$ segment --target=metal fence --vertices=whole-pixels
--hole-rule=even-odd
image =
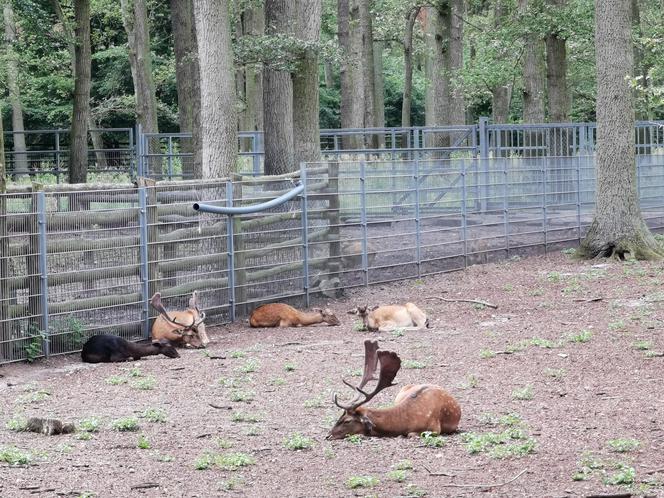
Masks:
[[[428,127],[320,130],[322,158],[326,160],[434,160],[461,157],[486,159],[493,157],[556,157],[594,154],[596,139],[595,123],[535,124],[522,125],[506,124],[490,124],[487,118],[481,118],[477,125]],[[193,178],[193,146],[191,133],[167,133],[151,134],[143,133],[139,127],[134,135],[133,129],[92,130],[90,134],[89,171],[94,174],[101,173],[124,176],[125,180],[138,177],[172,180]],[[14,146],[14,132],[5,132],[8,168],[10,174],[23,172],[27,175],[54,175],[57,183],[67,174],[69,130],[37,130],[22,133],[26,140],[26,151],[18,151]],[[263,132],[241,132],[238,138],[239,156],[237,173],[259,176],[263,173]],[[638,155],[648,155],[664,146],[664,121],[637,122],[635,130],[635,147]]]
[[[591,220],[594,203],[594,159],[591,155],[559,158],[533,157],[460,158],[431,160],[329,161],[308,165],[298,172],[280,177],[239,176],[235,181],[142,182],[138,185],[49,186],[38,192],[19,185],[0,197],[0,257],[0,363],[76,351],[92,333],[110,332],[132,340],[147,337],[152,314],[147,300],[157,290],[163,293],[168,309],[183,307],[194,290],[198,291],[211,323],[223,323],[246,315],[258,302],[291,300],[306,305],[323,294],[328,296],[351,287],[425,276],[518,255],[535,254],[578,243]],[[638,186],[644,216],[652,229],[664,228],[664,150],[638,156]],[[305,186],[300,196],[261,212],[227,216],[197,213],[192,207],[195,202],[226,206],[250,206],[289,192],[298,181]]]

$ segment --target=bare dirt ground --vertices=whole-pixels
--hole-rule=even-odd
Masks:
[[[76,355],[0,368],[0,459],[30,458],[29,464],[0,464],[0,496],[174,496],[201,497],[225,495],[310,497],[327,496],[581,496],[604,494],[664,495],[664,407],[663,268],[661,264],[577,261],[559,252],[550,256],[472,267],[466,271],[353,291],[346,299],[329,303],[342,321],[342,326],[251,330],[244,322],[210,331],[213,342],[207,351],[183,351],[180,360],[154,356],[135,363],[82,365]],[[331,400],[333,391],[349,395],[340,377],[356,381],[362,362],[362,342],[367,337],[377,338],[382,348],[397,351],[404,364],[396,379],[401,383],[436,383],[447,387],[464,409],[459,433],[442,438],[442,447],[426,446],[438,440],[407,438],[325,441],[325,435],[340,413]],[[344,313],[356,304],[415,301],[431,315],[433,329],[381,334],[356,331],[355,317]],[[82,419],[98,419],[98,432],[51,436],[10,430],[4,424],[31,416],[53,416],[82,425]],[[461,302],[443,302],[435,297],[480,299],[498,305],[497,309]],[[135,417],[138,431],[115,431],[115,420]],[[385,404],[397,394],[396,387],[381,393],[371,404]],[[312,447],[296,450],[286,448],[289,442]],[[150,409],[154,418],[166,417],[163,423],[144,416]]]

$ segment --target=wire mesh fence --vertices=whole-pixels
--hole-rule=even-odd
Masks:
[[[593,156],[567,157],[516,157],[354,161],[328,161],[305,165],[300,171],[277,177],[234,176],[233,180],[158,182],[141,178],[137,185],[50,186],[36,192],[23,185],[0,197],[0,364],[78,350],[89,336],[106,331],[133,340],[149,337],[150,320],[154,315],[148,301],[155,291],[161,291],[168,309],[183,309],[195,289],[211,324],[229,322],[247,315],[252,308],[265,301],[291,301],[308,306],[313,299],[339,295],[345,288],[426,276],[519,255],[536,254],[578,243],[593,218],[595,182]],[[651,229],[664,228],[664,152],[638,155],[637,179],[643,214]],[[292,190],[297,182],[305,186],[300,196],[258,212],[245,212],[231,216],[195,212],[193,203],[240,208],[261,204]]]

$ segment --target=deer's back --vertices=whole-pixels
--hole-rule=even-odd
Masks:
[[[416,385],[407,385],[402,388],[395,398],[395,406],[399,406],[409,414],[409,419],[413,426],[411,432],[422,432],[427,430],[439,433],[452,433],[457,429],[461,416],[461,407],[455,398],[440,386],[428,384],[420,384]]]
[[[251,327],[278,327],[282,321],[287,321],[296,324],[298,323],[299,311],[289,305],[281,303],[270,303],[258,307],[251,313],[249,321]]]

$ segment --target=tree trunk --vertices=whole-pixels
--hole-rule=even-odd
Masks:
[[[446,4],[441,8],[447,12],[443,12],[437,7],[426,7],[426,44],[428,49],[425,67],[425,72],[427,83],[425,98],[425,126],[430,127],[442,126],[448,123],[450,112],[450,88],[449,73],[446,66],[447,62],[447,34],[445,28],[449,14],[448,5]],[[429,134],[426,146],[431,147],[442,147],[449,144],[448,137],[437,134]]]
[[[361,43],[361,64],[362,70],[363,92],[364,120],[363,127],[368,128],[375,127],[375,117],[374,108],[375,102],[373,42],[373,31],[370,8],[370,0],[358,0],[358,8]],[[376,148],[377,144],[374,136],[368,136],[366,141],[369,142],[371,147]]]
[[[136,101],[137,120],[145,133],[158,133],[156,97],[152,75],[152,63],[151,59],[149,27],[145,0],[121,0],[123,23],[128,37],[129,57]]]
[[[297,69],[293,77],[293,127],[295,168],[302,162],[314,162],[320,160],[319,93],[319,77],[318,56],[314,50],[307,50],[298,64]],[[318,43],[320,35],[322,4],[321,0],[301,0],[297,8],[298,26],[296,36],[300,39],[309,43]]]
[[[245,88],[245,109],[242,129],[245,131],[262,131],[264,127],[263,124],[263,80],[262,71],[258,65],[245,66],[244,74]],[[265,30],[265,18],[263,6],[251,6],[246,9],[242,16],[243,33],[248,36],[259,36],[264,34]]]
[[[192,132],[191,142],[182,144],[182,153],[192,153],[192,160],[183,162],[183,175],[187,177],[200,178],[202,174],[200,150],[200,81],[193,4],[193,0],[171,0],[171,17],[174,46],[178,108],[178,117],[180,132]]]
[[[333,67],[331,61],[327,60],[324,63],[324,70],[325,86],[330,89],[335,87],[334,86]]]
[[[383,54],[386,43],[382,42],[374,42],[373,58],[374,70],[374,89],[375,93],[374,108],[375,126],[381,128],[385,128],[385,106],[384,83],[384,77]],[[382,133],[378,135],[378,148],[385,148],[385,135]]]
[[[463,67],[463,32],[464,0],[449,0],[449,8],[450,10],[448,19],[449,39],[449,48],[446,54],[447,61],[446,65],[450,81],[449,87],[450,95],[450,108],[449,117],[446,123],[452,125],[465,124],[465,103],[462,86],[461,82],[456,80]]]
[[[522,92],[523,104],[523,121],[526,123],[543,123],[545,120],[545,93],[544,70],[544,45],[541,39],[537,38],[536,34],[532,33],[527,36],[524,45],[523,82],[524,87]],[[519,0],[519,8],[521,12],[525,14],[528,9],[528,0]]]
[[[88,146],[87,139],[90,116],[91,61],[90,22],[90,5],[89,0],[74,0],[74,6],[76,27],[75,32],[75,73],[73,109],[70,144],[69,183],[85,183],[87,179],[88,159]]]
[[[5,28],[7,83],[12,110],[12,131],[14,155],[13,156],[13,172],[17,177],[27,173],[29,169],[26,151],[25,134],[19,79],[18,57],[14,50],[14,46],[16,42],[16,30],[14,18],[14,14],[11,1],[4,2],[4,24]]]
[[[293,83],[290,73],[265,67],[263,71],[263,90],[265,166],[265,175],[277,175],[296,170],[294,151],[293,122]],[[266,33],[270,35],[283,34],[292,34],[292,22],[295,14],[292,0],[265,0],[265,15]]]
[[[401,127],[410,127],[412,122],[411,120],[412,108],[412,90],[413,68],[413,32],[415,22],[420,11],[420,7],[416,7],[408,13],[405,28],[403,40],[404,54],[404,87],[402,104]]]
[[[359,10],[356,5],[356,0],[338,0],[338,35],[340,47],[343,53],[340,64],[341,94],[340,116],[342,128],[362,128],[364,119],[363,106],[361,99],[362,93],[361,53],[361,37],[358,37],[359,29]],[[342,138],[342,148],[347,149],[359,149],[361,143],[357,136],[347,135]]]
[[[622,0],[596,0],[595,35],[597,82],[597,101],[596,105],[597,123],[597,183],[595,217],[581,246],[580,255],[589,258],[615,256],[623,259],[626,253],[631,253],[636,259],[659,259],[664,255],[664,251],[649,231],[642,217],[638,199],[634,139],[635,114],[633,93],[626,78],[633,75],[633,49],[631,39],[631,4]]]
[[[504,84],[499,84],[492,88],[492,122],[495,124],[507,123],[509,119],[509,111],[511,103],[513,84],[511,82]],[[494,25],[497,29],[501,27],[508,13],[508,9],[505,0],[496,0],[494,4]]]
[[[237,143],[237,123],[233,55],[228,4],[226,0],[194,0],[194,14],[196,30],[200,78],[200,113],[202,164],[202,178],[218,178],[227,177],[235,170],[238,150]]]
[[[567,66],[566,39],[561,37],[560,33],[553,32],[547,34],[545,41],[546,45],[547,65],[547,82],[549,113],[549,121],[556,123],[564,123],[568,121],[569,113],[569,99],[567,83]],[[549,0],[550,4],[559,9],[565,8],[566,0]]]

